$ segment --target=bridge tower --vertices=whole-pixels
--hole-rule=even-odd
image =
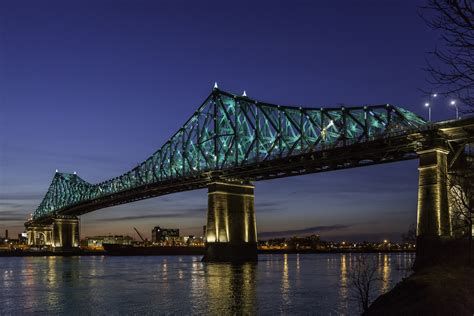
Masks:
[[[256,222],[254,204],[254,187],[251,183],[243,181],[216,181],[208,184],[208,208],[206,232],[206,253],[202,261],[225,261],[229,262],[248,261],[257,261],[257,243]]]

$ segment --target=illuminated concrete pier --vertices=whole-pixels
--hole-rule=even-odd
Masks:
[[[53,226],[53,248],[65,250],[79,247],[79,219],[74,216],[58,216],[54,219]]]
[[[28,245],[41,247],[42,246],[52,246],[52,226],[48,224],[35,224],[26,227],[27,231],[27,239]]]
[[[46,246],[50,247],[54,250],[71,250],[79,247],[79,219],[75,216],[66,216],[56,216],[48,223],[29,225],[26,226],[28,241],[28,245],[33,246]]]
[[[446,179],[448,170],[447,163],[447,156],[450,152],[442,148],[434,148],[418,152],[419,158],[418,214],[417,227],[417,235],[429,238],[438,237],[442,236],[447,237],[451,236],[451,227],[448,197],[448,187]]]
[[[236,182],[222,182],[211,182],[208,187],[208,210],[206,236],[206,254],[202,261],[257,261],[257,246],[256,223],[254,205],[254,185],[240,181]]]

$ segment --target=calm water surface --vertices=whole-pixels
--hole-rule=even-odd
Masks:
[[[216,315],[231,314],[313,314],[324,315],[357,314],[357,304],[350,299],[347,276],[357,254],[320,254],[286,255],[259,255],[259,263],[239,265],[201,263],[199,256],[165,257],[86,257],[0,258],[0,314],[20,314],[31,313],[54,314],[210,314]],[[413,264],[414,254],[396,254],[370,254],[378,259],[379,273],[385,280],[377,283],[377,293],[384,293],[407,274],[405,268]]]

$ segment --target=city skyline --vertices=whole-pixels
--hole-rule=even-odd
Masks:
[[[10,33],[1,38],[7,48],[0,51],[3,73],[0,82],[6,89],[2,92],[0,178],[0,229],[9,228],[12,235],[20,232],[24,221],[39,203],[55,171],[75,172],[89,182],[98,182],[118,175],[132,168],[163,144],[193,113],[217,81],[223,89],[238,93],[244,90],[254,99],[287,105],[299,105],[311,107],[389,103],[402,106],[426,117],[425,98],[419,90],[427,86],[423,70],[425,53],[435,45],[436,39],[416,13],[416,4],[373,4],[369,9],[350,4],[341,12],[343,23],[333,24],[330,17],[337,9],[319,4],[304,3],[297,7],[253,5],[251,15],[243,8],[233,8],[233,14],[221,6],[206,10],[196,7],[197,23],[180,19],[179,11],[183,4],[169,5],[146,3],[147,7],[126,11],[124,2],[112,10],[104,4],[95,4],[93,12],[85,5],[58,5],[56,15],[33,5],[24,10],[12,4],[5,5],[5,25]],[[256,213],[259,232],[269,234],[288,231],[314,232],[330,238],[375,239],[395,238],[416,221],[417,161],[398,163],[260,182],[256,183]],[[81,217],[81,236],[103,233],[132,233],[133,225],[148,233],[155,225],[177,227],[185,234],[195,234],[201,231],[206,219],[207,195],[205,189],[166,196],[97,211]],[[453,118],[452,110],[440,100],[433,110],[433,120]],[[231,23],[238,16],[245,16],[252,28],[237,29]],[[287,17],[278,23],[263,14],[267,10],[275,10],[271,14]],[[315,32],[319,38],[311,40],[308,31]],[[400,37],[400,28],[408,30],[405,37]],[[166,31],[159,27],[164,20],[168,24]],[[399,16],[404,16],[404,24],[396,23]],[[290,53],[301,58],[284,59]],[[34,18],[26,21],[30,13],[35,13]],[[351,56],[344,55],[344,50],[351,50]],[[378,20],[380,28],[372,28]],[[278,45],[284,37],[285,46]],[[199,62],[190,57],[198,55]],[[89,19],[81,19],[85,12]],[[343,33],[350,26],[351,33]]]

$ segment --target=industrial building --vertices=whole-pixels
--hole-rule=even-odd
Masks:
[[[133,241],[133,238],[129,236],[119,235],[110,235],[106,236],[100,236],[86,237],[83,243],[83,246],[85,246],[89,248],[102,248],[104,243],[105,244],[114,244],[127,245],[131,245]]]
[[[157,226],[153,228],[152,233],[152,242],[155,243],[177,242],[179,239],[179,229],[175,229],[161,228]]]

